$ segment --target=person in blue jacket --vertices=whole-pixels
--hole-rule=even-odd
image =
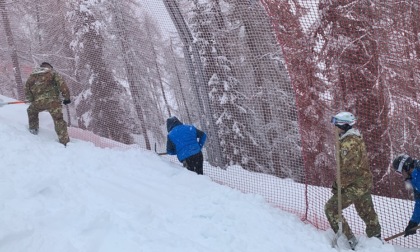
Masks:
[[[414,193],[415,204],[412,216],[404,232],[405,232],[404,237],[415,234],[417,232],[413,228],[417,227],[420,222],[420,160],[416,160],[412,158],[406,154],[399,154],[393,161],[393,168],[395,169],[396,173],[400,174],[405,178],[406,188],[411,189],[411,187]]]
[[[167,128],[168,132],[167,139],[167,147],[166,152],[170,155],[177,155],[178,160],[184,164],[182,165],[188,169],[188,170],[193,171],[200,175],[203,175],[203,158],[202,149],[205,143],[207,137],[204,132],[191,125],[185,125],[176,117],[174,116],[167,119]]]

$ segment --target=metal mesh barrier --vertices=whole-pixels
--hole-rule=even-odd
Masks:
[[[352,111],[358,119],[357,127],[361,130],[367,145],[371,170],[374,176],[374,203],[380,219],[384,238],[403,231],[411,215],[414,204],[412,194],[405,190],[401,178],[394,176],[390,163],[395,155],[405,151],[416,158],[419,147],[419,93],[420,21],[418,1],[368,0],[164,0],[0,0],[0,94],[22,100],[24,83],[34,67],[45,61],[50,62],[70,86],[72,103],[64,107],[71,138],[90,141],[101,147],[139,148],[159,152],[165,151],[166,137],[166,118],[175,115],[185,123],[195,125],[208,134],[205,152],[205,174],[218,182],[248,193],[258,194],[277,207],[296,214],[303,220],[321,229],[330,228],[324,213],[324,204],[331,195],[330,190],[336,172],[334,127],[330,124],[331,116],[341,111]],[[343,212],[355,234],[363,234],[365,226],[352,207]],[[392,243],[408,247],[420,247],[419,236],[393,239]]]

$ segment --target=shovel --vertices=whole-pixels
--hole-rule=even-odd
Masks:
[[[337,173],[336,177],[337,177],[336,183],[337,181],[337,187],[338,207],[338,223],[339,229],[337,233],[335,235],[332,242],[332,246],[335,248],[339,247],[338,246],[338,239],[342,236],[343,232],[342,221],[342,205],[341,184],[340,164],[339,141],[339,132],[337,128],[336,131],[336,146],[335,144],[336,154]]]
[[[157,152],[157,145],[155,142],[155,153],[159,155],[159,156],[166,155],[168,154],[166,152],[162,152],[162,153]]]
[[[401,232],[392,236],[385,238],[384,241],[388,241],[396,238],[401,236],[405,234],[405,231]],[[418,226],[411,229],[411,231],[413,231],[419,229],[420,229],[420,226]]]
[[[6,105],[21,104],[25,104],[29,102],[21,101],[6,102],[2,102],[0,99],[0,107],[2,107]]]

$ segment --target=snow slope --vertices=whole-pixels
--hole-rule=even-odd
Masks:
[[[91,143],[72,138],[67,148],[58,143],[49,114],[44,112],[40,114],[40,132],[38,136],[31,135],[27,130],[26,105],[7,105],[0,108],[0,252],[182,252],[265,252],[276,251],[317,252],[338,251],[330,246],[331,231],[319,231],[310,225],[302,223],[297,217],[271,206],[260,196],[240,192],[213,182],[206,176],[198,176],[188,171],[177,163],[169,161],[151,152],[133,148],[100,148]],[[358,251],[380,252],[403,251],[420,251],[383,244],[378,240],[361,236]]]

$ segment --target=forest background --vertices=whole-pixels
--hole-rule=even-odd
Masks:
[[[394,198],[411,199],[412,195],[406,192],[399,178],[391,173],[390,162],[395,155],[405,151],[416,158],[419,148],[418,130],[419,114],[419,2],[415,0],[398,1],[386,0],[318,0],[309,1],[269,0],[164,0],[156,2],[129,0],[47,0],[41,1],[19,0],[12,1],[0,0],[0,94],[18,99],[24,99],[23,86],[33,67],[44,61],[50,62],[70,86],[73,101],[66,109],[66,118],[70,127],[88,131],[111,140],[149,150],[165,148],[166,134],[165,119],[176,114],[183,122],[194,124],[208,133],[209,141],[206,145],[206,160],[209,164],[223,169],[230,165],[238,165],[246,170],[291,179],[302,184],[330,187],[335,175],[334,133],[330,123],[331,116],[344,110],[354,113],[358,119],[357,126],[361,131],[367,144],[371,169],[374,175],[374,194]],[[404,208],[411,209],[411,203],[407,203]]]

